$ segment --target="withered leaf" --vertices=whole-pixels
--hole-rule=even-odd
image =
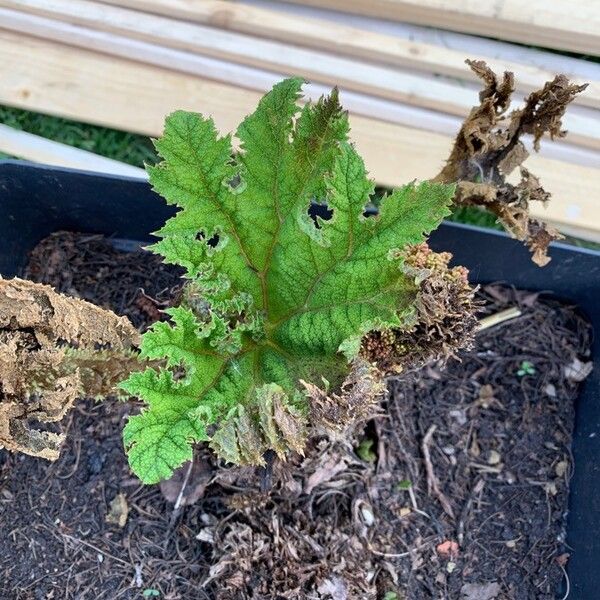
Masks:
[[[140,368],[131,351],[139,341],[138,331],[125,319],[82,300],[66,297],[55,292],[51,287],[18,279],[7,280],[0,278],[0,445],[8,449],[51,460],[57,459],[64,435],[37,430],[29,425],[33,421],[44,423],[60,421],[78,397],[86,395],[96,396],[109,393],[128,370]],[[103,350],[97,350],[98,344]]]
[[[170,479],[161,481],[160,488],[164,498],[169,502],[181,506],[192,505],[202,498],[212,475],[212,470],[208,461],[199,456],[195,456],[190,471],[190,462],[186,463],[174,471]]]
[[[521,166],[529,155],[522,141],[523,135],[533,135],[534,149],[538,151],[541,138],[546,134],[552,139],[564,137],[566,133],[562,128],[562,118],[568,105],[587,86],[571,84],[566,76],[558,75],[540,89],[530,94],[521,108],[508,113],[514,86],[514,75],[506,71],[501,79],[482,61],[466,60],[467,64],[482,79],[484,86],[479,96],[480,104],[473,108],[460,129],[447,162],[434,181],[457,184],[455,205],[480,206],[496,215],[510,234],[527,245],[531,251],[533,261],[542,266],[548,263],[547,248],[551,241],[563,238],[557,230],[529,216],[529,202],[546,202],[550,196],[535,177]],[[517,167],[521,167],[521,179],[516,185],[505,180]]]

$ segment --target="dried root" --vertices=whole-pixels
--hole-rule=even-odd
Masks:
[[[542,188],[538,179],[522,166],[529,154],[520,138],[527,133],[534,137],[534,149],[538,151],[541,139],[545,133],[552,139],[565,137],[566,133],[562,128],[562,118],[567,107],[577,94],[588,86],[571,84],[564,75],[559,75],[526,98],[524,107],[507,114],[514,88],[514,75],[506,71],[501,79],[482,61],[467,61],[467,63],[486,85],[480,93],[480,105],[473,108],[460,130],[446,164],[433,181],[457,184],[455,204],[480,206],[495,214],[508,232],[517,239],[526,243],[532,253],[532,260],[541,266],[548,263],[547,248],[551,241],[563,238],[557,230],[530,216],[528,210],[530,202],[546,202],[551,195]],[[521,180],[515,185],[505,180],[518,166]]]
[[[55,292],[51,287],[18,279],[4,280],[0,278],[0,447],[52,460],[56,460],[64,436],[30,427],[30,421],[49,423],[61,420],[78,397],[109,395],[128,371],[141,368],[132,350],[139,342],[139,334],[128,320],[81,300],[66,297]]]
[[[416,323],[411,329],[392,329],[372,332],[363,339],[361,353],[364,359],[375,364],[378,369],[386,375],[397,375],[405,371],[420,367],[431,360],[446,359],[456,354],[457,350],[471,347],[477,323],[476,313],[477,305],[474,299],[475,289],[468,284],[467,271],[464,267],[449,268],[450,253],[435,253],[424,243],[411,247],[406,253],[404,267],[406,272],[414,276],[419,288],[416,303]]]

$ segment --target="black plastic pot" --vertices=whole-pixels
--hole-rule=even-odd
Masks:
[[[143,181],[40,166],[14,161],[1,161],[0,166],[0,274],[6,277],[18,275],[26,264],[28,252],[44,237],[57,230],[67,230],[106,234],[118,239],[146,242],[151,239],[150,232],[157,230],[173,212]],[[441,226],[430,239],[433,249],[452,251],[456,263],[469,268],[473,282],[482,283],[501,281],[523,289],[549,292],[578,305],[591,321],[596,331],[600,331],[600,252],[556,244],[551,248],[552,263],[541,269],[531,262],[529,252],[518,243],[501,233],[469,226],[448,223]],[[600,597],[600,365],[600,336],[594,340],[593,357],[597,366],[585,383],[578,401],[573,449],[575,472],[571,485],[567,543],[573,551],[568,566],[572,600],[590,600]]]

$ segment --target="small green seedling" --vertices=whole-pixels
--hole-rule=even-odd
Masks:
[[[531,362],[527,361],[522,361],[520,367],[517,372],[517,376],[522,377],[529,375],[534,375],[536,372],[535,366]]]
[[[396,489],[399,491],[407,491],[412,488],[412,483],[409,479],[404,479],[396,484]]]
[[[373,449],[374,443],[373,439],[369,438],[364,438],[360,443],[357,449],[357,454],[363,461],[373,463],[376,461],[377,457]]]

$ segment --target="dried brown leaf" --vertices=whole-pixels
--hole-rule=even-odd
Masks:
[[[335,457],[331,457],[314,471],[307,479],[304,485],[304,494],[310,494],[314,488],[333,479],[337,474],[347,469],[347,463],[342,459],[338,459]]]
[[[226,418],[221,423],[211,440],[210,445],[217,455],[229,462],[242,465],[265,466],[264,453],[271,449],[283,460],[291,450],[302,454],[307,436],[307,423],[306,416],[290,402],[284,390],[276,384],[270,384],[259,389],[252,401],[246,406],[240,405]]]
[[[207,460],[197,456],[194,460],[190,471],[190,463],[189,461],[174,471],[173,475],[167,480],[160,481],[160,489],[165,499],[169,502],[178,506],[192,505],[202,498],[206,488],[212,476],[212,469]]]
[[[482,79],[484,86],[480,94],[480,104],[473,108],[460,129],[447,162],[435,181],[457,184],[456,205],[480,206],[496,215],[508,232],[530,248],[534,262],[541,266],[548,263],[547,250],[550,241],[563,238],[558,231],[529,216],[529,202],[546,202],[550,196],[535,177],[521,166],[529,155],[521,139],[525,135],[533,135],[535,151],[539,149],[540,140],[546,134],[552,139],[564,137],[566,133],[562,128],[562,118],[568,105],[587,86],[571,84],[564,75],[558,75],[541,89],[530,94],[525,100],[524,106],[507,114],[514,88],[514,78],[512,73],[505,72],[501,80],[483,61],[467,61],[467,65]],[[517,167],[521,167],[521,180],[516,185],[505,180]]]
[[[373,417],[379,412],[379,402],[385,390],[385,386],[382,375],[377,368],[364,359],[357,359],[353,364],[349,373],[337,392],[329,392],[309,382],[299,381],[305,389],[310,405],[310,422],[317,429],[323,429],[330,432],[342,433],[352,428],[358,423]]]
[[[66,297],[55,292],[51,287],[18,279],[0,280],[0,446],[51,460],[57,459],[63,438],[61,434],[40,431],[29,426],[32,421],[46,423],[60,421],[77,398],[83,395],[97,395],[111,391],[124,374],[135,368],[140,368],[131,350],[139,342],[139,334],[127,320],[82,300]]]

